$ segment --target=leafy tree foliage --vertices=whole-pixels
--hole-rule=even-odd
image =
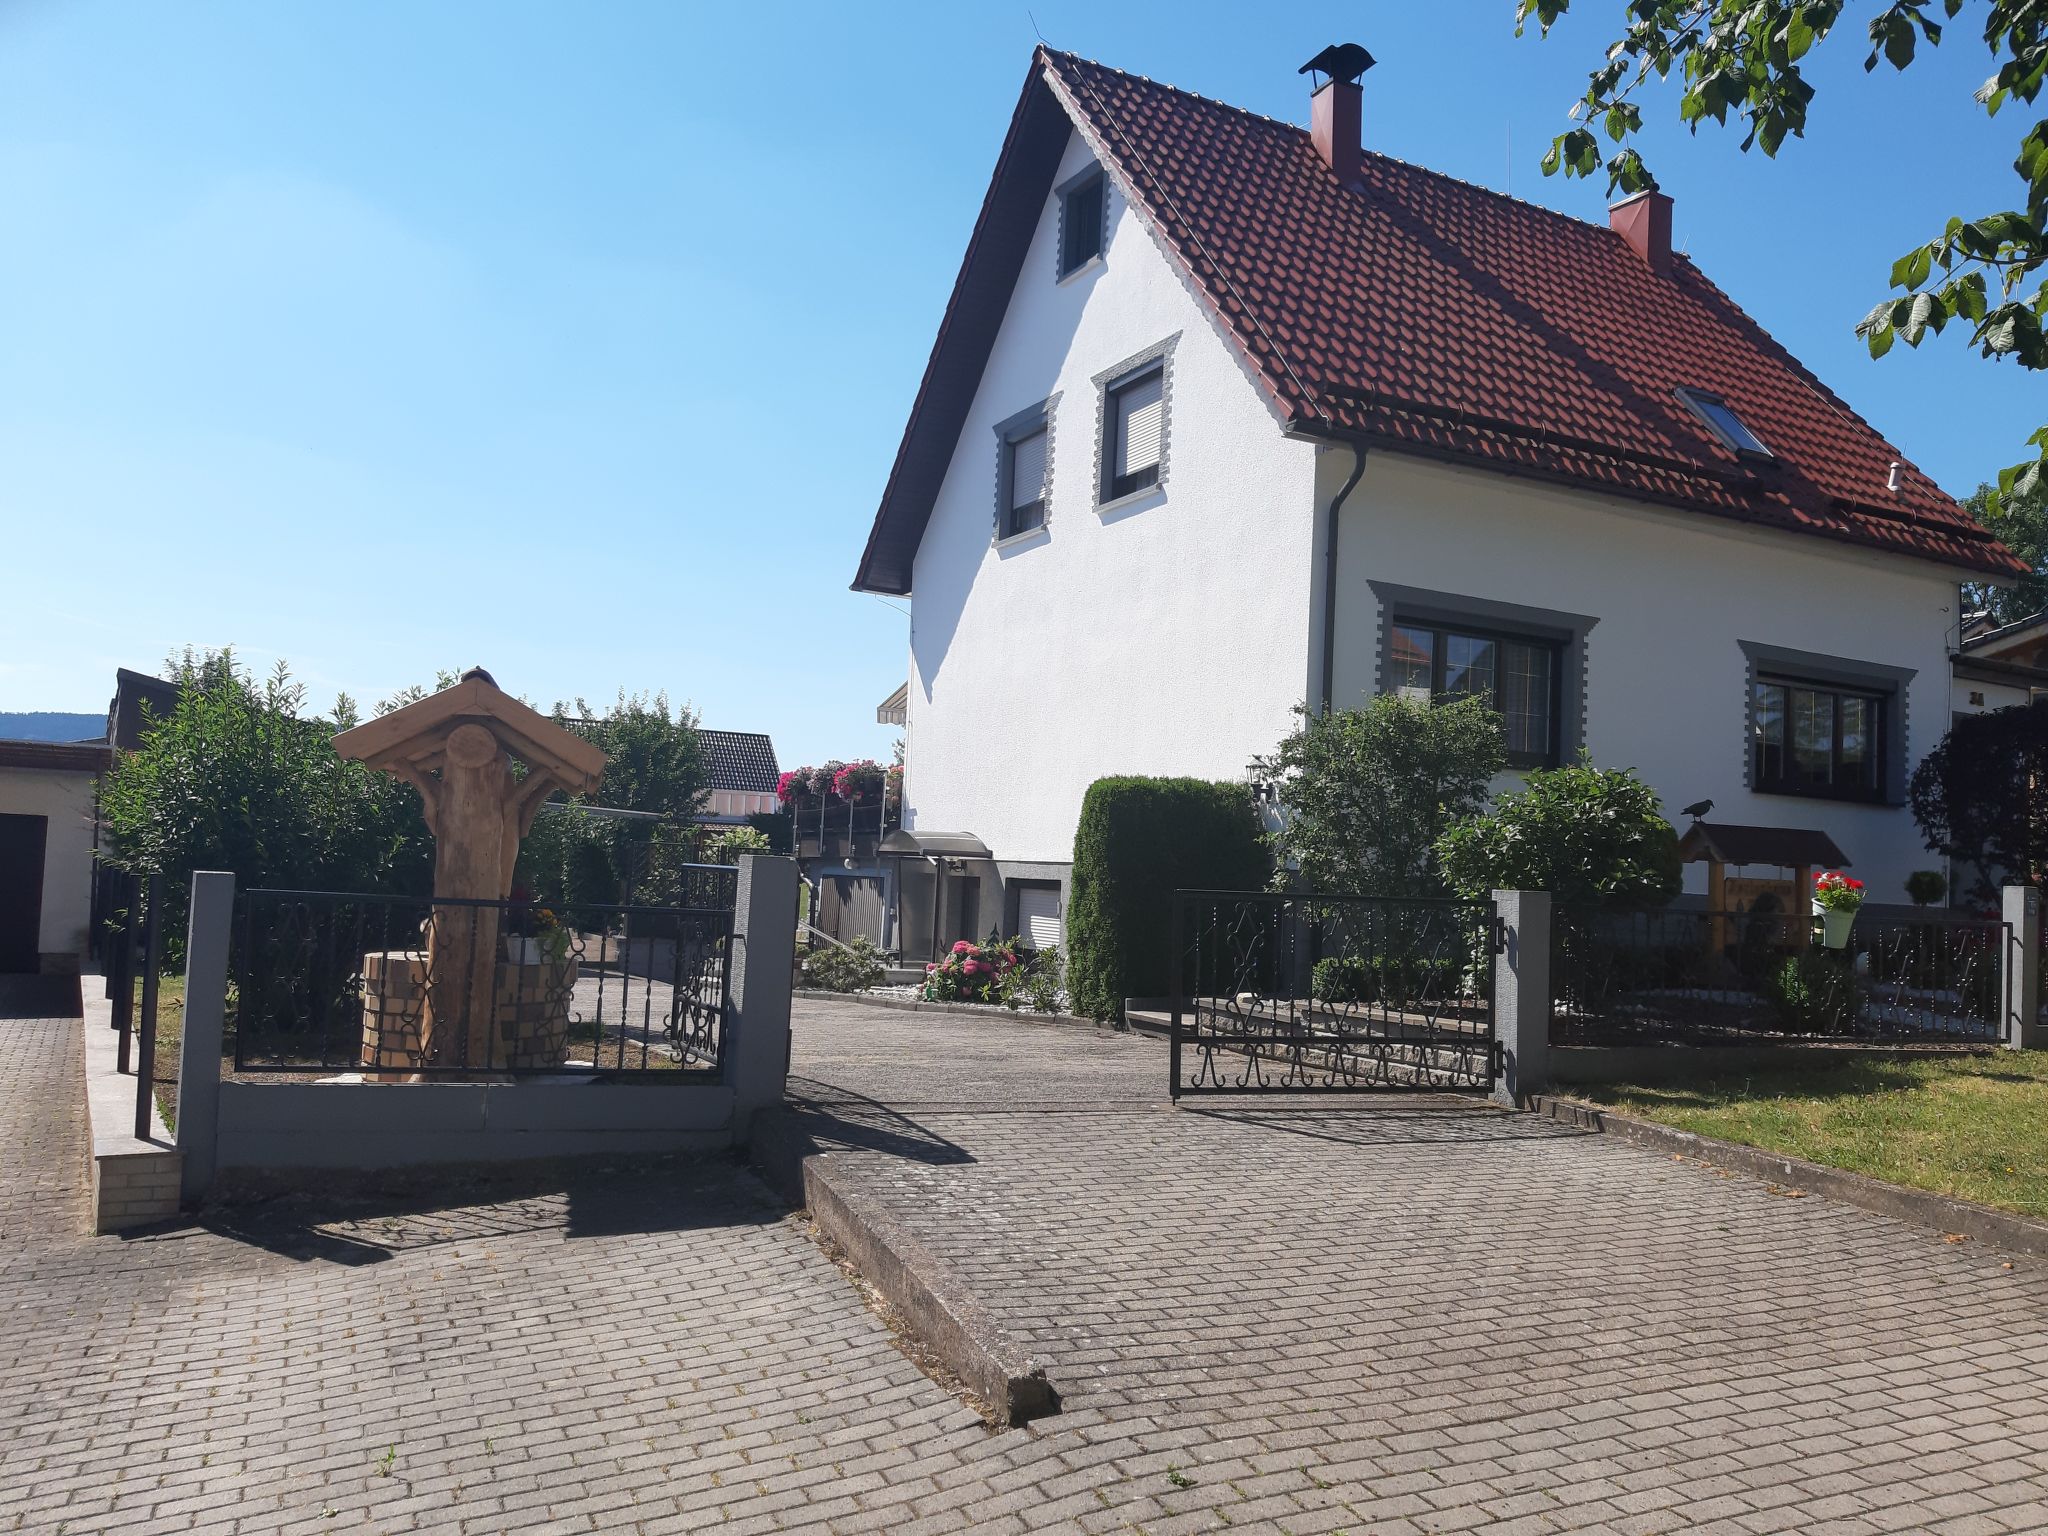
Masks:
[[[580,697],[572,710],[558,704],[554,718],[607,753],[609,759],[602,781],[587,807],[577,802],[542,811],[521,849],[520,879],[540,900],[568,902],[687,904],[688,866],[694,862],[697,836],[693,821],[706,796],[707,772],[695,716],[687,707],[673,708],[665,694],[627,696],[622,690],[610,710],[597,717]],[[661,821],[604,817],[591,807],[654,814]]]
[[[231,870],[241,885],[425,893],[431,886],[432,846],[414,789],[334,753],[330,737],[357,722],[356,707],[344,694],[329,720],[305,714],[305,691],[282,662],[260,683],[242,667],[231,650],[197,653],[189,649],[168,663],[179,697],[170,715],[148,721],[140,748],[119,756],[101,791],[108,839],[103,858],[123,869],[164,874],[173,920],[168,933],[182,933],[183,906],[194,869]]]
[[[1835,35],[1848,7],[1842,0],[1629,0],[1623,11],[1621,35],[1606,52],[1572,114],[1579,124],[1555,138],[1543,163],[1545,172],[1590,177],[1605,169],[1611,193],[1654,188],[1655,181],[1631,140],[1642,129],[1641,88],[1677,74],[1682,82],[1677,114],[1694,132],[1706,119],[1725,126],[1732,113],[1746,128],[1741,146],[1775,157],[1787,139],[1803,136],[1814,91],[1803,70],[1809,55]],[[2021,182],[2020,207],[1949,218],[1941,233],[1897,259],[1889,276],[1900,295],[1877,304],[1857,327],[1879,358],[1899,339],[1914,347],[1958,321],[1985,358],[2010,358],[2029,370],[2047,367],[2048,285],[2038,281],[2048,260],[2048,118],[2027,124],[2012,165]],[[1995,63],[1976,100],[1992,116],[2011,103],[2032,107],[2048,72],[2048,9],[2036,0],[1976,0],[1982,40]],[[1908,68],[1922,45],[1937,46],[1966,0],[1890,0],[1869,14],[1864,70]],[[2048,451],[2048,426],[2029,438],[2037,456],[2000,473],[2000,494],[2030,496],[2040,490]],[[1571,0],[1518,0],[1517,32],[1534,16],[1546,35]],[[1611,150],[1603,161],[1602,134]]]
[[[1982,714],[1961,716],[1915,770],[1909,785],[1910,806],[1929,847],[1973,873],[1972,897],[1985,902],[1996,900],[1995,881],[2005,875],[2033,881],[2048,872],[2048,705],[2023,705]]]
[[[1462,894],[1477,899],[1498,888],[1551,891],[1560,907],[1636,910],[1663,906],[1680,890],[1681,872],[1676,835],[1654,790],[1628,770],[1600,770],[1584,759],[1577,764],[1529,773],[1525,791],[1504,798],[1491,811],[1456,824],[1437,841],[1437,853],[1447,881]]]
[[[2013,623],[2048,610],[2048,488],[2038,487],[2023,495],[2001,496],[1993,485],[1982,485],[1964,502],[1970,511],[2011,550],[2029,563],[2035,573],[2007,589],[1982,582],[1965,585],[1965,601],[1972,607],[1983,610],[1997,626]]]
[[[1484,700],[1475,697],[1426,705],[1383,694],[1359,711],[1301,712],[1301,724],[1258,769],[1284,808],[1283,824],[1271,837],[1277,857],[1296,866],[1301,880],[1313,891],[1397,896],[1442,894],[1443,884],[1436,856],[1436,842],[1450,825],[1477,812],[1486,801],[1489,782],[1504,766],[1504,748],[1499,718]]]

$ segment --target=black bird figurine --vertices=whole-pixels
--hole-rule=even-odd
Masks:
[[[1302,74],[1317,72],[1327,75],[1333,80],[1354,83],[1375,64],[1374,57],[1362,46],[1355,43],[1340,43],[1327,46],[1297,71]]]

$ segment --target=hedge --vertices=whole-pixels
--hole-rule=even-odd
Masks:
[[[1261,890],[1268,884],[1271,865],[1257,808],[1247,785],[1192,779],[1124,776],[1097,780],[1085,794],[1076,834],[1067,928],[1068,984],[1075,1010],[1103,1020],[1120,1018],[1125,997],[1162,996],[1170,992],[1171,895],[1177,889]]]

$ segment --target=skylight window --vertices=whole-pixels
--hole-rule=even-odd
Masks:
[[[1693,389],[1679,388],[1676,392],[1679,397],[1723,444],[1739,455],[1764,458],[1772,457],[1771,451],[1740,417],[1729,404],[1716,395]]]

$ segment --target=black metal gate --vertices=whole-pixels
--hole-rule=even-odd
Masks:
[[[1171,1039],[1171,1095],[1245,1092],[1490,1092],[1498,1066],[1492,1002],[1499,924],[1491,901],[1183,890],[1174,896],[1172,949],[1175,957]]]

